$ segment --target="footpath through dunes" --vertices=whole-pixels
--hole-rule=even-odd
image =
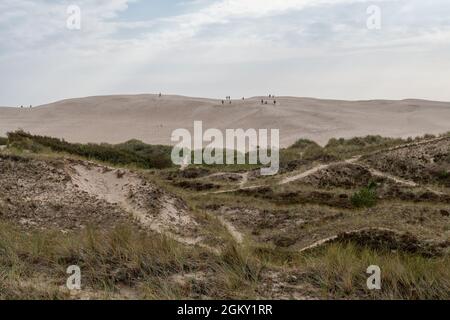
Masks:
[[[138,174],[124,169],[117,169],[80,160],[60,159],[44,160],[8,155],[0,155],[0,214],[2,218],[12,221],[25,228],[54,228],[65,232],[84,228],[88,226],[98,226],[104,229],[118,225],[122,222],[133,221],[143,228],[167,235],[185,244],[198,244],[201,240],[197,231],[198,224],[190,214],[184,201],[158,187]]]
[[[233,186],[225,178],[237,173],[215,173],[205,177],[225,177],[221,190],[200,193],[199,204],[217,216],[238,243],[263,243],[277,249],[288,249],[297,252],[304,252],[333,243],[351,243],[380,250],[407,252],[429,257],[450,253],[449,209],[450,199],[450,156],[450,137],[444,136],[372,151],[346,160],[326,162],[315,160],[305,161],[301,170],[297,169],[269,178],[258,176],[250,172],[239,172],[240,177],[245,174],[248,178],[244,187],[236,176]],[[361,195],[367,202],[373,197],[374,203],[362,205],[354,202],[355,197]]]
[[[391,137],[403,137],[442,133],[449,130],[448,124],[450,117],[450,103],[419,100],[390,101],[386,100],[360,101],[345,101],[287,97],[277,97],[275,106],[273,100],[266,97],[258,97],[232,100],[231,104],[222,104],[221,100],[184,97],[180,96],[134,95],[118,95],[81,98],[65,100],[33,108],[0,108],[0,136],[20,128],[35,134],[63,138],[70,142],[119,143],[132,139],[138,139],[150,144],[159,144],[170,145],[173,130],[180,128],[192,130],[194,121],[203,121],[203,128],[216,128],[221,130],[243,128],[266,129],[280,129],[280,139],[281,147],[286,147],[294,143],[300,137],[324,144],[331,138],[340,137],[345,138],[378,134]],[[261,100],[269,102],[262,105]]]
[[[450,136],[446,135],[436,138],[432,138],[396,146],[365,154],[354,156],[348,159],[316,164],[309,169],[289,172],[280,176],[276,176],[267,183],[255,183],[248,185],[249,176],[253,172],[233,173],[218,172],[208,177],[215,177],[237,175],[241,180],[235,188],[207,192],[203,194],[222,194],[240,191],[248,191],[273,186],[284,186],[298,181],[307,183],[318,184],[320,179],[324,185],[336,187],[344,187],[348,184],[354,184],[355,180],[349,181],[350,176],[358,175],[365,185],[372,180],[380,179],[389,181],[400,186],[409,187],[423,187],[432,193],[442,195],[443,193],[428,185],[441,182],[444,186],[450,187],[447,172],[450,172]]]

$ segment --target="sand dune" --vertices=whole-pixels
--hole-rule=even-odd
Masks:
[[[30,133],[60,137],[72,142],[102,142],[117,143],[132,139],[139,139],[145,142],[155,144],[171,144],[170,138],[173,130],[177,128],[192,129],[194,120],[202,120],[205,128],[227,129],[232,128],[279,128],[282,147],[293,143],[299,138],[308,138],[323,144],[333,137],[349,137],[373,134],[396,137],[404,137],[421,135],[427,133],[442,133],[450,130],[450,103],[419,100],[387,101],[389,100],[355,101],[323,100],[308,98],[282,97],[277,98],[277,105],[273,106],[273,100],[268,100],[268,105],[261,105],[262,96],[244,100],[233,100],[232,104],[222,105],[221,100],[183,97],[179,96],[132,95],[90,97],[66,100],[33,108],[0,108],[0,135],[21,128]]]

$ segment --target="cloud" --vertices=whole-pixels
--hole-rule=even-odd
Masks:
[[[37,104],[63,98],[96,94],[170,91],[176,93],[209,96],[220,96],[234,92],[238,95],[259,94],[275,87],[279,94],[316,95],[338,98],[399,98],[411,94],[407,84],[398,81],[392,84],[392,90],[372,88],[376,84],[366,80],[376,75],[389,81],[388,72],[405,78],[435,71],[437,75],[450,64],[444,57],[450,53],[450,24],[447,18],[450,12],[450,3],[445,0],[436,0],[432,3],[416,0],[221,0],[208,1],[202,0],[178,2],[181,13],[173,14],[160,8],[163,14],[145,19],[145,14],[123,18],[131,9],[148,8],[149,2],[141,0],[101,0],[57,1],[3,0],[0,4],[0,72],[12,80],[0,85],[0,104]],[[415,90],[422,97],[450,100],[450,95],[438,91],[450,81],[439,77],[434,87],[423,77],[416,86],[423,82],[423,91]],[[81,7],[82,13],[82,28],[79,32],[66,30],[67,6],[74,2]],[[367,9],[368,4],[378,4],[382,10],[382,29],[375,31],[366,29]],[[362,90],[359,83],[366,83],[368,90]],[[411,58],[424,59],[415,62]],[[318,90],[321,80],[324,85]],[[431,60],[440,62],[424,63]]]

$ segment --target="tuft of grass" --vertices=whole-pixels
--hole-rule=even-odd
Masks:
[[[367,185],[369,186],[363,188],[359,191],[354,193],[351,198],[351,202],[354,207],[361,208],[365,207],[368,208],[372,207],[376,205],[377,201],[376,187],[377,187],[376,183],[372,182]]]

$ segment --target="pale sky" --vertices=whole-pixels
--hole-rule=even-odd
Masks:
[[[0,106],[37,105],[67,98],[107,94],[166,93],[219,98],[229,95],[235,98],[269,94],[357,100],[362,99],[392,99],[415,98],[450,101],[450,1],[446,0],[232,0],[96,0],[64,1],[28,0],[0,0]],[[81,10],[81,30],[69,30],[66,25],[68,5],[77,5]],[[381,10],[381,29],[367,29],[369,15],[366,8],[376,4]]]

